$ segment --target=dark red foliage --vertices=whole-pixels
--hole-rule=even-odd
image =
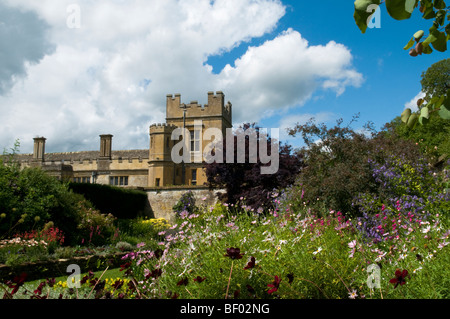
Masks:
[[[230,150],[226,150],[226,143],[223,143],[223,159],[223,163],[212,163],[204,165],[209,186],[225,188],[227,192],[220,199],[234,205],[243,197],[247,206],[257,209],[261,207],[267,210],[273,207],[272,199],[270,195],[275,189],[284,188],[294,183],[296,176],[302,165],[302,161],[298,155],[293,153],[290,145],[279,145],[279,165],[278,171],[274,174],[261,174],[261,166],[271,166],[271,163],[266,164],[262,164],[259,153],[260,133],[260,128],[252,124],[243,124],[242,130],[253,129],[257,132],[257,144],[258,154],[256,163],[250,163],[249,152],[249,137],[246,135],[245,144],[245,163],[238,163],[237,158],[238,153],[237,136],[234,136],[234,159],[233,163],[227,162],[226,155]],[[269,138],[261,140],[267,142],[267,152],[271,152],[272,146],[278,146]]]

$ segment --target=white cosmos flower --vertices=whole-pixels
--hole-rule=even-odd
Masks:
[[[315,251],[312,253],[315,255],[321,252],[319,251],[322,251],[322,248],[320,247]]]

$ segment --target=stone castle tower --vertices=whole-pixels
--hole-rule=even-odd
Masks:
[[[181,94],[169,95],[166,96],[166,123],[162,124],[154,124],[150,126],[149,170],[148,183],[150,187],[155,186],[182,185],[203,185],[206,181],[206,177],[201,164],[197,163],[183,164],[175,164],[171,157],[172,148],[177,141],[171,139],[172,133],[176,128],[184,128],[188,130],[190,135],[190,149],[192,157],[196,152],[202,154],[204,146],[211,141],[203,140],[203,132],[209,128],[218,128],[225,134],[226,128],[232,128],[232,107],[230,102],[225,105],[223,92],[220,91],[216,92],[208,92],[208,104],[202,105],[196,101],[192,101],[188,104],[181,103]],[[200,128],[195,126],[195,121],[201,121]]]

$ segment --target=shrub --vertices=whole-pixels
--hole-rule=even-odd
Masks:
[[[392,236],[402,227],[407,224],[410,228],[416,223],[426,222],[430,217],[431,212],[446,215],[450,209],[450,194],[446,192],[442,176],[431,169],[424,159],[420,158],[413,162],[408,161],[398,156],[389,156],[384,164],[377,163],[369,158],[369,160],[378,189],[374,193],[367,192],[356,195],[353,203],[363,215],[359,220],[360,224],[358,228],[367,238],[379,241],[382,237],[388,233]],[[402,217],[406,222],[399,224]]]
[[[81,218],[80,222],[77,226],[78,231],[77,236],[78,243],[85,245],[101,246],[111,242],[118,238],[117,230],[114,224],[115,218],[112,214],[102,214],[91,206],[89,202],[85,201],[80,201],[78,204],[78,211]]]
[[[116,186],[96,184],[78,183],[69,183],[69,188],[76,193],[81,194],[92,203],[94,207],[104,214],[111,214],[117,218],[124,219],[132,219],[143,215],[145,211],[147,203],[147,193],[138,190],[124,189]]]
[[[75,194],[68,189],[67,185],[48,175],[39,168],[25,168],[20,170],[18,166],[14,164],[3,165],[0,161],[0,210],[1,214],[0,225],[0,236],[9,237],[15,232],[20,232],[29,231],[33,229],[41,229],[45,223],[52,221],[56,227],[64,233],[65,237],[65,243],[69,244],[73,243],[73,237],[76,233],[76,228],[80,219],[77,209],[77,203],[85,199],[81,195]]]
[[[301,157],[297,154],[293,152],[291,146],[278,144],[270,138],[265,139],[261,138],[260,128],[253,124],[251,125],[247,123],[241,129],[247,133],[247,130],[254,130],[256,138],[256,149],[260,149],[260,143],[267,143],[267,150],[270,154],[273,147],[278,147],[279,155],[279,166],[277,171],[273,174],[261,174],[261,168],[274,163],[262,164],[259,152],[255,163],[250,163],[250,138],[247,134],[245,137],[245,146],[244,163],[238,163],[239,148],[237,135],[234,136],[234,149],[229,150],[223,144],[223,159],[222,164],[216,161],[204,165],[209,187],[226,188],[226,193],[218,199],[224,202],[236,205],[241,198],[245,198],[246,204],[254,209],[263,208],[266,212],[272,208],[272,203],[270,195],[274,190],[284,188],[294,183],[296,174],[298,173],[302,165]],[[233,153],[233,163],[230,163],[226,160],[229,152]]]
[[[342,128],[342,120],[338,121],[336,126],[329,128],[324,124],[316,125],[312,119],[304,125],[298,125],[290,131],[291,135],[301,134],[306,145],[300,151],[304,158],[306,167],[301,170],[294,186],[288,190],[288,196],[293,199],[293,205],[299,207],[306,203],[310,207],[320,210],[324,208],[339,211],[345,214],[357,216],[361,214],[356,207],[351,205],[355,195],[362,192],[376,192],[377,186],[369,161],[369,157],[377,163],[383,163],[390,154],[402,154],[407,159],[417,159],[421,154],[417,146],[413,143],[399,139],[395,140],[381,132],[377,134],[370,124],[364,126],[371,135],[356,132],[348,126]]]
[[[134,248],[130,243],[122,241],[120,241],[116,243],[115,248],[119,250],[120,251],[132,251]]]
[[[177,217],[179,217],[183,214],[192,214],[196,212],[197,210],[195,203],[196,202],[195,197],[192,191],[187,191],[189,192],[184,193],[178,201],[173,207],[173,211],[175,212]]]

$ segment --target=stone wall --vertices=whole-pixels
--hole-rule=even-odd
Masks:
[[[197,206],[206,205],[207,207],[215,205],[217,201],[217,193],[226,191],[222,190],[216,190],[210,191],[208,187],[202,186],[193,187],[179,186],[171,186],[171,188],[166,188],[162,187],[158,188],[146,188],[145,190],[148,195],[148,200],[153,212],[154,218],[165,218],[171,223],[175,222],[175,216],[172,209],[173,207],[179,200],[183,194],[189,191],[193,191]]]

